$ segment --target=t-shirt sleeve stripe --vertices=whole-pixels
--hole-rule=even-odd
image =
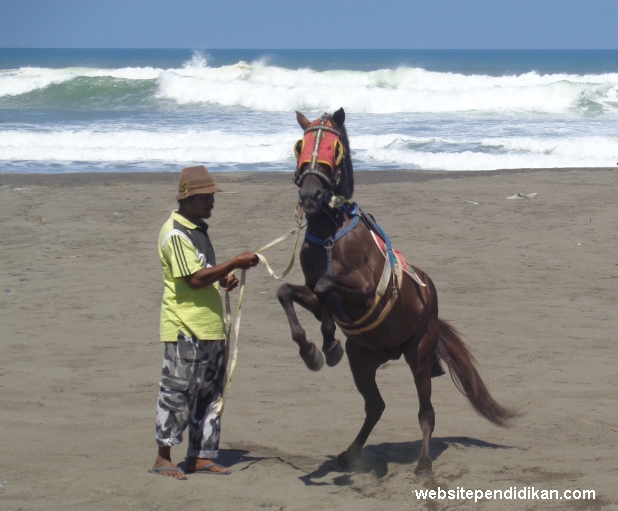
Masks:
[[[178,236],[172,236],[171,240],[174,246],[174,254],[176,258],[177,264],[180,270],[185,276],[190,274],[188,266],[185,255]]]
[[[186,272],[186,268],[183,264],[183,260],[181,256],[182,252],[178,244],[178,241],[174,235],[170,238],[173,248],[172,254],[176,261],[176,264],[179,268],[182,273]]]
[[[172,231],[165,236],[161,243],[161,248],[162,254],[170,268],[173,278],[182,277],[193,274],[203,268],[204,266],[195,247],[189,238],[182,233],[177,233]]]

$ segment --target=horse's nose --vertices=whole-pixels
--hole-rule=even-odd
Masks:
[[[317,204],[323,198],[324,192],[318,187],[311,187],[309,188],[300,188],[299,193],[301,200],[309,200]]]

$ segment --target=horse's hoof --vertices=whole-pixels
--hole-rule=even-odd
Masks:
[[[423,462],[419,461],[419,462],[416,467],[415,466],[414,472],[420,475],[432,473],[432,465],[431,461],[427,462],[425,461]]]
[[[327,350],[323,348],[323,352],[326,360],[326,364],[330,367],[336,366],[342,359],[344,354],[344,350],[339,340],[335,340],[332,344]]]
[[[361,450],[352,449],[348,448],[347,450],[341,453],[337,457],[337,463],[344,468],[349,469],[353,468],[360,462],[361,458]]]
[[[300,355],[308,369],[312,371],[319,371],[323,367],[324,363],[324,358],[320,350],[316,348],[315,344],[309,342],[309,348],[305,353],[301,348]]]

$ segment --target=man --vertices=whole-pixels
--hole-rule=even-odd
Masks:
[[[158,453],[152,472],[185,480],[185,473],[201,472],[226,475],[231,471],[214,462],[218,450],[221,417],[216,414],[216,404],[223,391],[225,370],[224,363],[226,331],[223,316],[223,308],[218,286],[229,291],[238,286],[238,279],[230,274],[234,269],[249,269],[260,261],[254,253],[245,252],[222,264],[217,265],[214,251],[207,232],[209,226],[202,220],[210,217],[214,204],[214,193],[221,191],[204,166],[184,168],[180,173],[178,201],[179,207],[162,227],[159,237],[158,248],[163,269],[164,291],[161,313],[160,336],[165,348],[156,419],[156,438]],[[189,430],[188,449],[184,472],[171,461],[171,447],[181,442],[183,432],[187,426]]]

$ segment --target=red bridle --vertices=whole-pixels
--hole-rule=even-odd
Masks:
[[[304,132],[304,137],[295,144],[294,148],[297,164],[293,179],[296,186],[301,186],[302,179],[307,175],[315,175],[321,179],[330,187],[336,187],[339,183],[341,176],[341,165],[346,151],[340,139],[340,132],[334,129],[329,115],[325,113],[320,119],[313,122]],[[331,177],[319,170],[318,163],[328,166],[331,170]],[[301,174],[301,166],[306,163],[310,163],[309,167]]]

